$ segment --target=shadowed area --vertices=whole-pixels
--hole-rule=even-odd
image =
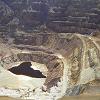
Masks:
[[[32,68],[30,67],[32,66],[31,62],[24,62],[22,63],[18,66],[13,67],[9,69],[8,70],[15,74],[20,75],[24,75],[37,78],[45,78],[47,77],[43,75],[42,72],[38,71],[40,70],[35,70]]]

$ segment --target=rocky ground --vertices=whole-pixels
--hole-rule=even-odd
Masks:
[[[1,43],[0,44],[1,49],[0,50],[0,61],[1,65],[0,70],[0,87],[1,87],[0,91],[2,91],[1,94],[2,96],[2,93],[12,97],[27,98],[33,98],[37,100],[37,98],[41,100],[42,97],[45,100],[49,99],[51,100],[59,98],[63,96],[64,95],[68,96],[85,95],[99,95],[100,93],[100,89],[99,91],[100,86],[99,81],[100,83],[100,67],[99,69],[100,63],[100,59],[99,55],[100,51],[100,45],[99,32],[95,33],[90,36],[86,35],[82,35],[75,33],[76,34],[68,33],[58,33],[60,34],[54,33],[48,33],[28,34],[24,32],[25,33],[21,32],[23,33],[18,34],[17,33],[15,37],[8,37],[5,35],[1,38],[0,39]],[[20,75],[16,75],[8,71],[8,69],[14,67],[14,65],[24,62],[26,62],[29,61],[33,62],[33,65],[40,65],[37,67],[41,72],[45,70],[47,74],[46,79],[43,79],[43,83],[42,84],[42,79],[38,79],[34,77],[32,78],[31,78],[27,76]],[[8,94],[5,92],[9,91],[9,93]],[[42,66],[43,68],[40,67]]]
[[[67,98],[73,100],[73,98],[80,99],[87,99],[100,100],[100,0],[46,0],[45,5],[45,9],[43,8],[41,0],[0,0],[0,59],[0,95],[5,96],[14,97],[19,99],[50,100],[56,100],[62,97]],[[3,99],[7,100],[7,97],[0,97],[0,100]],[[18,71],[15,73],[9,69],[13,69]],[[42,16],[43,12],[45,10],[45,16]],[[27,62],[31,63],[31,65],[27,66]],[[26,62],[26,66],[21,66]],[[76,96],[71,98],[67,96]],[[26,71],[24,68],[29,69]],[[32,74],[36,74],[33,77]],[[36,73],[38,71],[39,75]],[[44,75],[46,77],[41,77]]]

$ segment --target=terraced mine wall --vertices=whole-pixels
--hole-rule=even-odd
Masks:
[[[47,1],[46,5],[49,7],[48,12],[47,19],[45,23],[47,23],[47,30],[58,32],[72,33],[77,32],[84,34],[89,34],[95,31],[100,30],[100,0],[45,0]],[[10,34],[14,32],[18,29],[19,30],[28,31],[26,32],[31,32],[36,31],[34,32],[40,31],[41,21],[42,17],[41,16],[42,9],[41,11],[41,1],[44,1],[42,0],[0,0],[0,15],[1,13],[0,20],[0,30],[4,32],[9,32]]]
[[[100,52],[100,39],[95,37],[81,35],[79,34],[74,34],[68,33],[70,34],[62,33],[58,34],[52,33],[42,33],[34,34],[30,35],[26,33],[27,34],[20,34],[20,36],[17,34],[12,43],[11,42],[9,46],[3,46],[1,45],[2,48],[5,48],[6,52],[2,51],[3,50],[0,51],[2,56],[1,57],[1,62],[4,68],[8,69],[11,68],[11,64],[12,64],[16,63],[14,62],[31,61],[39,63],[44,64],[47,66],[48,71],[46,80],[44,84],[49,88],[51,87],[59,81],[59,79],[63,77],[64,82],[62,83],[66,83],[62,86],[64,86],[63,90],[66,86],[68,81],[67,79],[67,75],[69,80],[70,86],[73,86],[79,84],[85,84],[91,81],[96,79],[96,80],[100,79],[100,70],[99,66],[100,58],[99,54]],[[38,39],[42,42],[37,41]],[[8,40],[7,43],[6,45],[8,45]],[[8,49],[6,48],[9,47]],[[69,69],[69,73],[68,71]]]

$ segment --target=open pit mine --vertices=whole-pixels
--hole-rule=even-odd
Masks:
[[[0,0],[0,100],[26,100],[30,99],[31,100],[100,100],[100,0]]]
[[[21,98],[25,99],[44,100],[51,100],[60,98],[65,95],[68,96],[73,96],[82,94],[91,95],[95,95],[100,94],[100,55],[100,40],[98,34],[96,38],[96,36],[88,36],[82,35],[75,33],[76,34],[66,33],[58,33],[60,34],[54,33],[42,33],[34,34],[30,35],[25,33],[24,35],[20,34],[20,36],[16,36],[10,44],[8,44],[9,42],[9,38],[4,41],[4,39],[0,38],[0,88],[0,95],[7,95],[13,97]],[[30,36],[32,38],[32,42],[30,38]]]

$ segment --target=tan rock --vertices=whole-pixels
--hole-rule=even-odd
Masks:
[[[19,62],[25,62],[29,61],[31,62],[35,65],[38,65],[44,68],[40,68],[39,66],[39,69],[42,73],[45,69],[45,73],[47,74],[47,78],[42,80],[43,79],[38,79],[32,78],[28,80],[23,80],[25,79],[20,76],[12,75],[12,73],[8,74],[9,72],[6,70],[7,73],[4,76],[5,81],[7,76],[9,76],[13,83],[14,82],[18,82],[18,87],[22,87],[27,86],[34,88],[34,86],[37,87],[42,87],[43,83],[47,88],[47,91],[49,91],[51,87],[56,86],[57,86],[57,83],[60,82],[62,83],[62,87],[61,92],[63,94],[65,93],[67,88],[70,87],[81,84],[86,84],[91,81],[96,79],[100,79],[100,56],[99,58],[100,50],[100,41],[99,37],[86,36],[78,34],[64,33],[56,34],[58,33],[40,33],[31,35],[26,33],[27,34],[23,35],[23,39],[21,40],[22,37],[19,36],[13,39],[15,41],[14,42],[10,47],[12,48],[8,49],[12,52],[11,53],[7,52],[8,54],[1,59],[1,63],[5,69],[8,69],[12,67],[12,65],[16,64]],[[36,42],[36,40],[38,37],[39,35],[41,38],[41,44]],[[11,87],[6,82],[5,86],[10,87]],[[20,41],[20,45],[15,44],[19,41]],[[36,81],[40,83],[41,84],[33,83],[36,82]],[[28,45],[24,43],[26,43],[26,38],[27,40]],[[30,41],[30,36],[33,40]],[[3,47],[4,50],[5,49],[7,47]],[[0,84],[2,87],[3,85],[4,84]],[[8,79],[9,80],[8,83],[11,81]],[[16,84],[14,87],[16,88]],[[36,64],[33,63],[34,61]],[[13,89],[13,84],[12,86]]]

